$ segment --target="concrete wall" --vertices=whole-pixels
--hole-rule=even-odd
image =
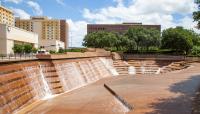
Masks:
[[[70,59],[75,58],[73,59],[80,58],[84,58],[99,57],[111,57],[111,52],[107,51],[103,51],[105,52],[87,52],[83,53],[79,52],[68,52],[65,54],[59,54],[45,55],[37,55],[37,58],[40,59]]]
[[[0,55],[1,54],[7,53],[7,47],[6,38],[5,40],[6,36],[6,26],[1,26],[3,24],[0,24]]]
[[[149,54],[122,54],[122,59],[128,60],[135,59],[149,59],[156,60],[154,59],[159,60],[185,60],[185,57],[184,56],[180,56],[168,55],[163,55]]]
[[[10,27],[9,30],[6,31],[7,37],[8,40],[12,40],[24,42],[35,44],[38,44],[38,35],[36,33],[25,31],[27,30],[20,29],[16,27]]]
[[[12,48],[13,48],[15,42],[20,42],[34,44],[32,45],[36,47],[37,49],[38,47],[38,35],[34,33],[26,31],[27,30],[20,29],[15,27],[11,27],[4,24],[0,24],[0,54],[12,54],[13,52]]]

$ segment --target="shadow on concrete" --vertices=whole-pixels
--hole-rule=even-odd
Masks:
[[[146,113],[147,114],[193,114],[192,111],[192,102],[194,98],[198,92],[197,93],[198,88],[200,85],[200,75],[194,75],[196,76],[192,76],[190,79],[171,85],[173,86],[170,86],[169,90],[174,93],[178,93],[181,94],[177,97],[175,97],[164,99],[159,99],[158,102],[151,104],[150,103],[150,107],[154,109],[154,110],[155,111]],[[200,114],[200,113],[194,113],[196,114]]]

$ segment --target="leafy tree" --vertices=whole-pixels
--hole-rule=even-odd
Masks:
[[[162,48],[175,50],[177,52],[181,52],[179,51],[186,53],[184,54],[188,54],[188,52],[192,49],[193,45],[193,35],[191,35],[191,31],[188,30],[181,27],[176,27],[178,28],[170,28],[163,31],[162,36]]]
[[[196,56],[200,56],[200,46],[193,46],[191,53],[192,55]]]
[[[193,13],[193,17],[194,21],[198,22],[197,23],[197,27],[200,28],[200,11],[199,10],[194,12]],[[200,9],[200,0],[195,0],[195,2],[198,6]]]
[[[91,33],[86,35],[83,41],[83,45],[87,47],[103,48],[109,47],[113,47],[115,44],[117,39],[115,34],[113,33],[106,32],[102,31],[98,32]]]
[[[194,47],[195,46],[200,46],[200,35],[196,33],[196,32],[192,30],[188,30],[188,33],[191,35]]]
[[[116,40],[114,46],[117,50],[126,50],[134,48],[135,44],[135,42],[132,42],[128,39],[129,38],[124,35],[121,35],[116,33]]]
[[[38,49],[36,48],[32,48],[32,51],[33,53],[37,53]]]
[[[24,50],[24,52],[27,53],[31,53],[32,52],[33,46],[29,44],[25,44],[24,46],[23,44]]]
[[[19,44],[14,44],[14,47],[12,48],[15,54],[16,53],[21,53],[19,54],[23,53],[24,49],[24,46]]]
[[[158,47],[160,44],[160,32],[157,30],[153,29],[149,29],[142,27],[134,27],[130,28],[126,33],[125,36],[127,36],[130,41],[136,45],[137,46],[135,46],[138,51],[140,48],[143,49],[147,49],[148,51],[149,47]]]

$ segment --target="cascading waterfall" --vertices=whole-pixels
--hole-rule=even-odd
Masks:
[[[161,68],[158,68],[157,72],[154,74],[160,74],[161,70]]]
[[[63,87],[65,91],[69,91],[78,87],[80,87],[86,84],[86,79],[85,81],[82,75],[79,70],[78,70],[75,62],[71,62],[73,63],[66,63],[59,65],[56,66],[56,68],[59,74],[59,77],[63,85]]]
[[[141,66],[141,70],[142,74],[145,74],[145,67],[143,66]]]
[[[44,74],[43,73],[43,69],[41,65],[38,67],[40,67],[39,70],[42,82],[44,89],[45,92],[44,99],[47,99],[52,97],[52,93],[46,79],[45,78]]]
[[[129,74],[131,75],[135,75],[136,74],[136,70],[134,66],[130,66],[128,70]]]
[[[99,60],[98,58],[96,59],[88,60],[75,62],[61,63],[55,65],[56,70],[59,76],[59,78],[61,82],[65,92],[70,91],[77,88],[81,87],[99,80],[105,77],[112,76],[112,74],[110,73],[107,67],[111,67],[112,66],[109,66],[107,62],[102,62],[100,58]],[[104,59],[103,61],[105,61]],[[106,64],[107,66],[106,68]]]
[[[31,86],[33,89],[33,94],[37,95],[35,97],[35,99],[40,99],[40,98],[44,99],[49,98],[53,95],[52,94],[50,90],[49,86],[46,80],[42,71],[42,70],[41,66],[37,67],[39,66],[32,66],[30,67],[26,67],[23,69],[26,74],[27,78],[30,78],[28,79],[32,81],[29,81],[30,88]]]
[[[112,75],[116,76],[119,75],[119,74],[113,66],[113,62],[112,59],[110,59],[100,58],[100,59],[107,69],[109,69],[109,70],[112,74]]]

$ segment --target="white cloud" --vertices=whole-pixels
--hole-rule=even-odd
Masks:
[[[23,1],[21,0],[5,0],[5,2],[11,2],[17,4]]]
[[[194,0],[132,0],[129,5],[125,6],[123,5],[124,0],[113,0],[119,4],[115,6],[111,6],[92,11],[88,9],[85,8],[83,12],[83,17],[93,23],[112,23],[131,22],[142,22],[145,24],[161,24],[163,28],[166,28],[176,26],[176,24],[174,20],[173,14],[179,14],[185,17],[186,16],[191,13],[195,10],[196,6],[193,1]]]
[[[57,3],[64,6],[65,5],[64,0],[56,0]]]
[[[85,21],[72,21],[71,19],[67,19],[67,21],[69,25],[69,46],[72,47],[70,46],[76,47],[80,47],[82,44],[83,39],[87,32],[87,22]]]
[[[182,26],[188,29],[193,29],[195,32],[200,33],[200,31],[196,28],[197,24],[198,23],[193,21],[193,20],[194,19],[188,16],[186,16],[180,20],[178,24],[177,22],[177,26]]]
[[[31,1],[29,1],[27,2],[28,6],[32,8],[35,15],[43,15],[43,11],[39,4],[37,2]]]
[[[14,12],[16,14],[14,15],[23,19],[29,19],[30,17],[30,15],[26,12],[24,10],[15,8],[11,8]]]

